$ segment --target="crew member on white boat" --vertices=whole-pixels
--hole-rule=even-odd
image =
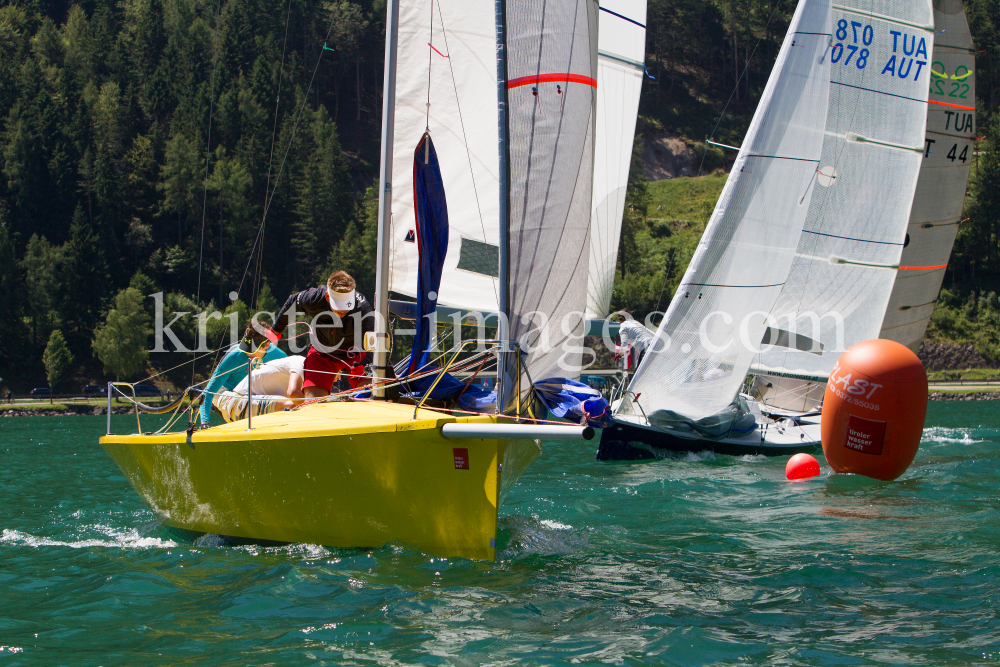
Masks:
[[[615,311],[611,316],[612,321],[620,322],[619,334],[622,347],[629,346],[634,350],[637,356],[635,366],[637,368],[649,346],[655,338],[655,334],[641,323],[635,320],[628,310]]]
[[[251,387],[254,396],[283,396],[290,399],[282,404],[282,408],[292,408],[304,399],[303,386],[305,357],[296,355],[265,362],[260,368],[252,370],[250,377],[243,379],[232,391],[237,394],[246,395]]]

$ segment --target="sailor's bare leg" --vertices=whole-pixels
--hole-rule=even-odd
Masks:
[[[321,387],[314,386],[304,387],[304,395],[306,399],[309,399],[325,397],[329,395],[328,391]]]
[[[303,384],[303,377],[293,372],[290,376],[288,386],[286,390],[286,395],[290,400],[284,402],[282,406],[285,409],[291,409],[302,402],[305,397],[302,386]]]

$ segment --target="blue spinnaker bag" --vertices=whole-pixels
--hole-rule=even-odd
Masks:
[[[560,418],[567,418],[579,421],[585,418],[589,420],[596,420],[605,415],[609,406],[607,402],[598,390],[580,382],[566,378],[555,377],[542,380],[534,384],[534,389],[536,393],[553,415]]]

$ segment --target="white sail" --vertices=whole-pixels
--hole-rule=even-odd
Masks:
[[[429,129],[441,161],[441,171],[446,190],[450,226],[449,245],[440,286],[439,303],[472,310],[494,312],[498,309],[499,245],[499,173],[497,116],[496,29],[494,0],[401,0],[398,39],[392,187],[391,290],[409,296],[416,296],[418,259],[413,208],[413,152],[425,129]]]
[[[506,6],[510,184],[509,240],[510,338],[520,343],[532,381],[555,376],[572,377],[579,374],[584,330],[584,311],[586,306],[593,176],[598,7],[595,0],[508,0]]]
[[[877,338],[896,275],[923,153],[933,38],[933,17],[930,1],[892,0],[844,0],[844,5],[835,5],[830,29],[833,33],[831,88],[820,174],[791,271],[772,312],[771,343],[755,361],[752,372],[825,381],[843,350],[859,341]]]
[[[798,5],[758,107],[733,168],[693,258],[659,328],[652,352],[648,352],[630,385],[630,391],[641,396],[640,404],[646,415],[666,409],[696,420],[719,412],[734,400],[766,328],[765,316],[772,307],[788,274],[814,189],[814,177],[820,159],[830,87],[829,25],[830,0],[802,0]]]
[[[973,156],[975,132],[975,50],[961,0],[934,0],[935,40],[931,73],[925,149],[907,231],[908,236],[879,337],[897,341],[916,351],[923,337],[938,296],[960,220]]]
[[[602,0],[599,15],[598,60],[595,149],[590,264],[588,280],[587,317],[600,320],[608,315],[613,287],[624,206],[642,83],[644,77],[646,0]]]

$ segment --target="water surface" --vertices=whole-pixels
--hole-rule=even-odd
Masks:
[[[1000,521],[997,513],[1000,473],[1000,402],[931,402],[922,446],[911,469],[894,483],[830,474],[798,484],[784,480],[785,458],[685,455],[644,463],[597,463],[594,444],[552,443],[511,493],[502,510],[499,562],[433,558],[389,544],[377,550],[335,550],[313,545],[231,545],[214,536],[186,539],[159,525],[97,443],[105,417],[0,418],[0,665],[162,665],[166,664],[333,665],[629,664],[718,665],[970,664],[1000,662]],[[134,417],[114,417],[117,432],[134,430]]]

